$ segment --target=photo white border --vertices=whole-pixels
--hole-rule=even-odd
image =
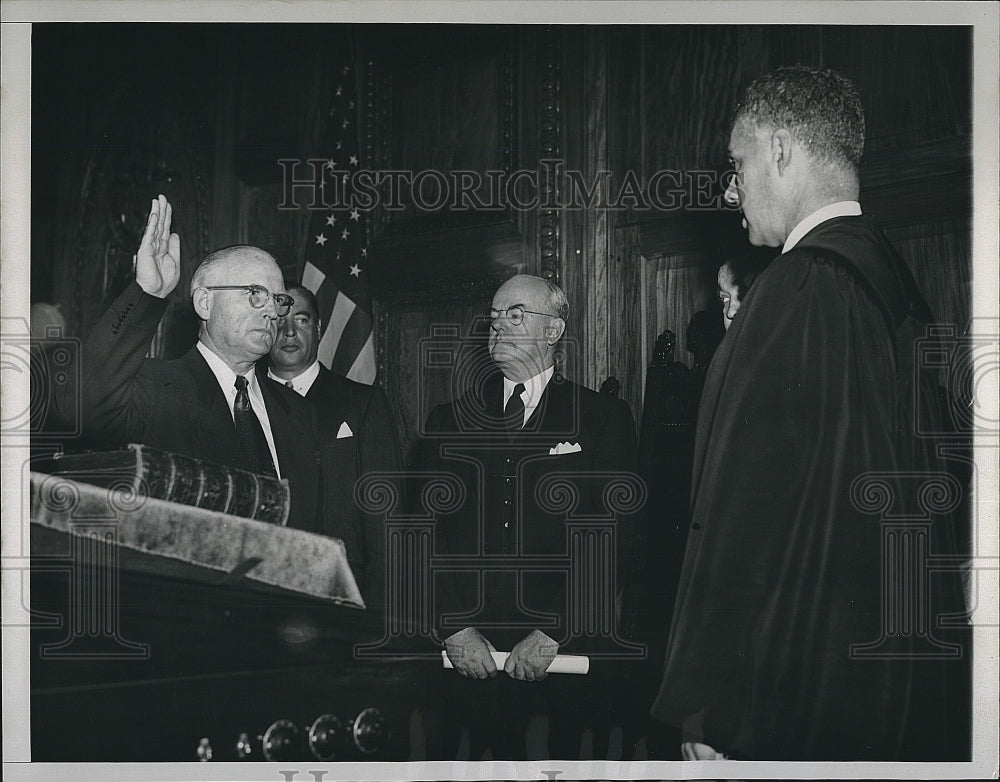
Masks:
[[[995,335],[1000,297],[998,157],[1000,142],[998,67],[1000,4],[975,2],[507,2],[454,1],[344,2],[321,0],[273,2],[71,0],[4,0],[1,10],[2,103],[0,117],[0,310],[4,333],[27,333],[30,262],[30,21],[387,22],[525,24],[701,24],[974,25],[973,181],[973,310],[975,326]],[[510,762],[163,764],[30,764],[27,610],[21,603],[22,576],[28,560],[23,462],[28,443],[5,437],[0,455],[4,515],[2,540],[3,778],[10,780],[235,780],[284,781],[281,770],[297,772],[293,780],[315,780],[314,772],[326,771],[319,779],[547,779],[596,779],[740,777],[745,778],[996,778],[998,766],[998,658],[998,501],[996,437],[977,439],[977,464],[990,493],[975,499],[979,524],[981,594],[990,598],[977,608],[975,640],[974,761],[960,764],[661,762]],[[1,400],[4,422],[28,407],[28,375],[4,370]],[[999,392],[996,367],[982,378],[979,398],[996,406]],[[982,411],[988,421],[1000,419],[996,407]],[[14,508],[23,508],[21,519],[9,517]]]

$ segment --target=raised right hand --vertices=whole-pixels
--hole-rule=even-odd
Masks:
[[[463,677],[481,679],[497,676],[497,669],[491,653],[495,650],[491,643],[473,627],[467,627],[444,640],[448,657],[454,667]]]
[[[180,275],[180,240],[178,235],[170,232],[172,207],[162,194],[153,200],[149,217],[136,257],[135,267],[136,281],[146,293],[159,298],[164,298],[171,293],[178,283]]]

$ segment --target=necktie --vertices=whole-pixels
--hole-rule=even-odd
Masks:
[[[248,394],[248,382],[245,376],[237,376],[235,383],[237,391],[233,409],[235,426],[242,447],[252,471],[259,474],[273,476],[277,475],[263,429],[251,406]]]
[[[504,409],[504,415],[505,425],[509,433],[512,434],[522,429],[524,422],[524,415],[525,407],[521,395],[525,389],[525,384],[519,383],[514,386],[513,392]]]

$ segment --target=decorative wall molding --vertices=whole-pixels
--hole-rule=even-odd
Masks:
[[[364,137],[361,142],[364,156],[364,165],[373,170],[385,170],[391,167],[391,101],[379,100],[379,96],[392,94],[392,73],[388,69],[377,67],[374,58],[370,57],[366,64],[363,102],[364,106]],[[378,209],[368,213],[366,221],[366,239],[369,246],[388,224],[389,214],[384,210]]]
[[[542,34],[539,94],[539,105],[538,146],[541,159],[558,159],[561,153],[561,114],[560,109],[562,45],[560,35],[547,26]],[[561,277],[560,243],[562,210],[540,208],[537,224],[537,241],[541,276],[558,284]],[[544,177],[540,184],[539,203],[543,205],[558,201],[559,191],[559,182],[557,177]]]

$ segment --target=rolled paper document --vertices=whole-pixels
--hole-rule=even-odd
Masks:
[[[557,655],[547,669],[546,673],[585,674],[589,673],[589,657],[581,655]],[[499,652],[495,651],[491,653],[497,669],[502,669],[509,655],[509,652]],[[453,669],[454,667],[445,650],[441,651],[444,669]]]

